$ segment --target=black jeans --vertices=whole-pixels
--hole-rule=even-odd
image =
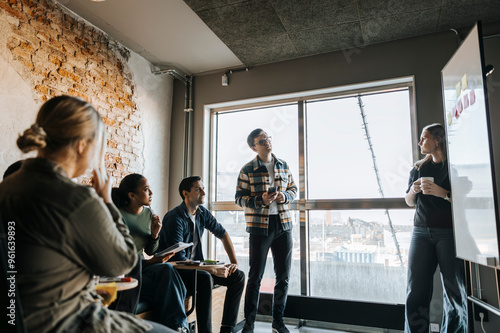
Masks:
[[[234,327],[236,323],[239,307],[245,283],[245,275],[241,270],[237,270],[226,278],[215,276],[205,271],[197,270],[197,284],[196,315],[199,333],[208,333],[212,332],[212,290],[214,284],[222,285],[227,287],[224,304],[223,315],[221,325]],[[185,270],[179,269],[178,271],[187,289],[188,295],[191,295],[194,287],[194,270]]]
[[[249,262],[250,266],[247,285],[244,310],[246,322],[252,326],[256,317],[259,300],[259,293],[261,282],[265,269],[267,257],[270,248],[273,256],[274,268],[276,281],[274,289],[272,314],[275,321],[282,320],[286,304],[290,274],[293,242],[291,230],[283,231],[281,223],[278,215],[270,215],[269,219],[268,236],[250,234]]]

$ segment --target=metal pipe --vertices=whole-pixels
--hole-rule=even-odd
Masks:
[[[192,114],[193,108],[192,85],[193,75],[188,76],[182,73],[175,69],[163,69],[165,70],[152,71],[152,74],[157,75],[162,75],[166,74],[171,76],[175,79],[182,81],[185,85],[185,98],[184,109],[185,113],[184,122],[184,156],[183,177],[186,177],[191,174],[192,164],[192,159],[193,133],[193,118]]]
[[[185,84],[186,84],[191,80],[187,76],[182,73],[181,73],[175,69],[167,69],[163,70],[153,71],[151,72],[155,75],[163,75],[165,74],[170,75],[175,78],[181,81]]]
[[[491,312],[498,316],[500,316],[500,310],[487,303],[473,296],[468,296],[467,298],[474,303]]]

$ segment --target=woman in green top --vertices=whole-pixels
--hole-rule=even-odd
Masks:
[[[174,267],[167,262],[174,254],[168,254],[162,257],[153,256],[151,259],[145,260],[142,251],[151,256],[158,250],[159,234],[162,224],[158,215],[154,214],[150,207],[152,200],[152,192],[146,178],[139,174],[131,174],[124,177],[118,188],[113,189],[113,201],[119,209],[124,220],[130,231],[142,262],[134,269],[141,284],[140,293],[140,299],[146,301],[152,305],[153,315],[153,320],[174,329],[182,331],[188,327],[184,306],[184,302],[186,295],[186,289],[179,275]]]

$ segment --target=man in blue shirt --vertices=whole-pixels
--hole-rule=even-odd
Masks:
[[[241,298],[245,282],[245,275],[238,267],[235,251],[230,237],[224,228],[208,210],[203,206],[205,194],[203,183],[200,176],[192,176],[182,180],[179,186],[179,194],[184,201],[166,214],[163,220],[163,225],[160,235],[159,251],[179,242],[194,242],[193,246],[178,252],[171,260],[175,261],[182,260],[204,260],[201,241],[205,229],[209,230],[222,242],[230,261],[225,267],[208,271],[197,270],[197,288],[196,311],[199,333],[212,333],[211,314],[211,306],[212,290],[214,283],[220,285],[227,286],[220,332],[231,332],[236,323]],[[191,271],[178,270],[188,290],[193,290],[193,276]]]

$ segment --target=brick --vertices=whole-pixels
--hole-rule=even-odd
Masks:
[[[19,46],[21,42],[20,39],[16,36],[9,36],[7,39],[7,41],[6,45],[9,50],[11,50]]]
[[[108,132],[106,166],[120,177],[132,171],[141,171],[144,163],[142,156],[143,140],[136,142],[132,138],[142,138],[141,127],[141,113],[134,104],[135,92],[131,73],[126,66],[131,52],[115,41],[110,41],[104,33],[71,14],[53,0],[4,0],[0,5],[12,29],[12,35],[6,36],[6,47],[11,51],[13,62],[18,70],[26,73],[26,69],[30,70],[28,81],[32,83],[33,90],[42,102],[53,96],[64,94],[74,95],[90,101],[102,116]],[[89,181],[90,174],[79,177],[79,181]]]
[[[37,30],[36,37],[42,41],[46,42],[50,42],[50,38],[49,35],[44,32],[43,32],[39,30],[38,32]]]
[[[26,19],[26,15],[20,10],[19,9],[14,7],[14,8],[9,5],[8,3],[0,2],[0,9],[2,9],[11,15],[15,17],[20,20],[22,20]]]
[[[107,143],[107,147],[112,148],[117,148],[117,146],[116,142],[112,141],[113,140],[108,140]]]
[[[33,69],[34,74],[40,77],[46,78],[47,77],[48,77],[49,72],[43,63],[41,64],[37,62],[34,61],[33,64],[34,68]]]
[[[84,39],[77,37],[74,38],[75,43],[85,48],[86,47],[86,43]]]
[[[73,73],[69,72],[69,71],[62,68],[59,68],[57,71],[58,74],[71,80],[75,82],[78,82],[82,79]]]
[[[67,53],[63,51],[62,44],[55,41],[50,41],[50,43],[49,43],[42,41],[40,45],[40,49],[53,56],[61,60],[62,61],[66,61],[67,59]]]
[[[84,94],[73,89],[68,89],[68,94],[72,96],[76,96],[81,98],[85,100],[88,100],[88,97]]]
[[[57,66],[58,67],[60,67],[62,63],[62,60],[55,56],[51,54],[49,54],[48,57],[48,61],[53,64]]]
[[[41,85],[36,85],[35,88],[36,91],[43,94],[48,94],[49,92],[49,88],[47,86]]]
[[[38,1],[32,0],[21,0],[21,2],[23,6],[23,8],[37,7],[36,6],[38,5]]]
[[[31,53],[24,49],[20,47],[13,48],[11,52],[15,57],[16,55],[18,59],[22,59],[23,61],[27,61],[31,63]]]

